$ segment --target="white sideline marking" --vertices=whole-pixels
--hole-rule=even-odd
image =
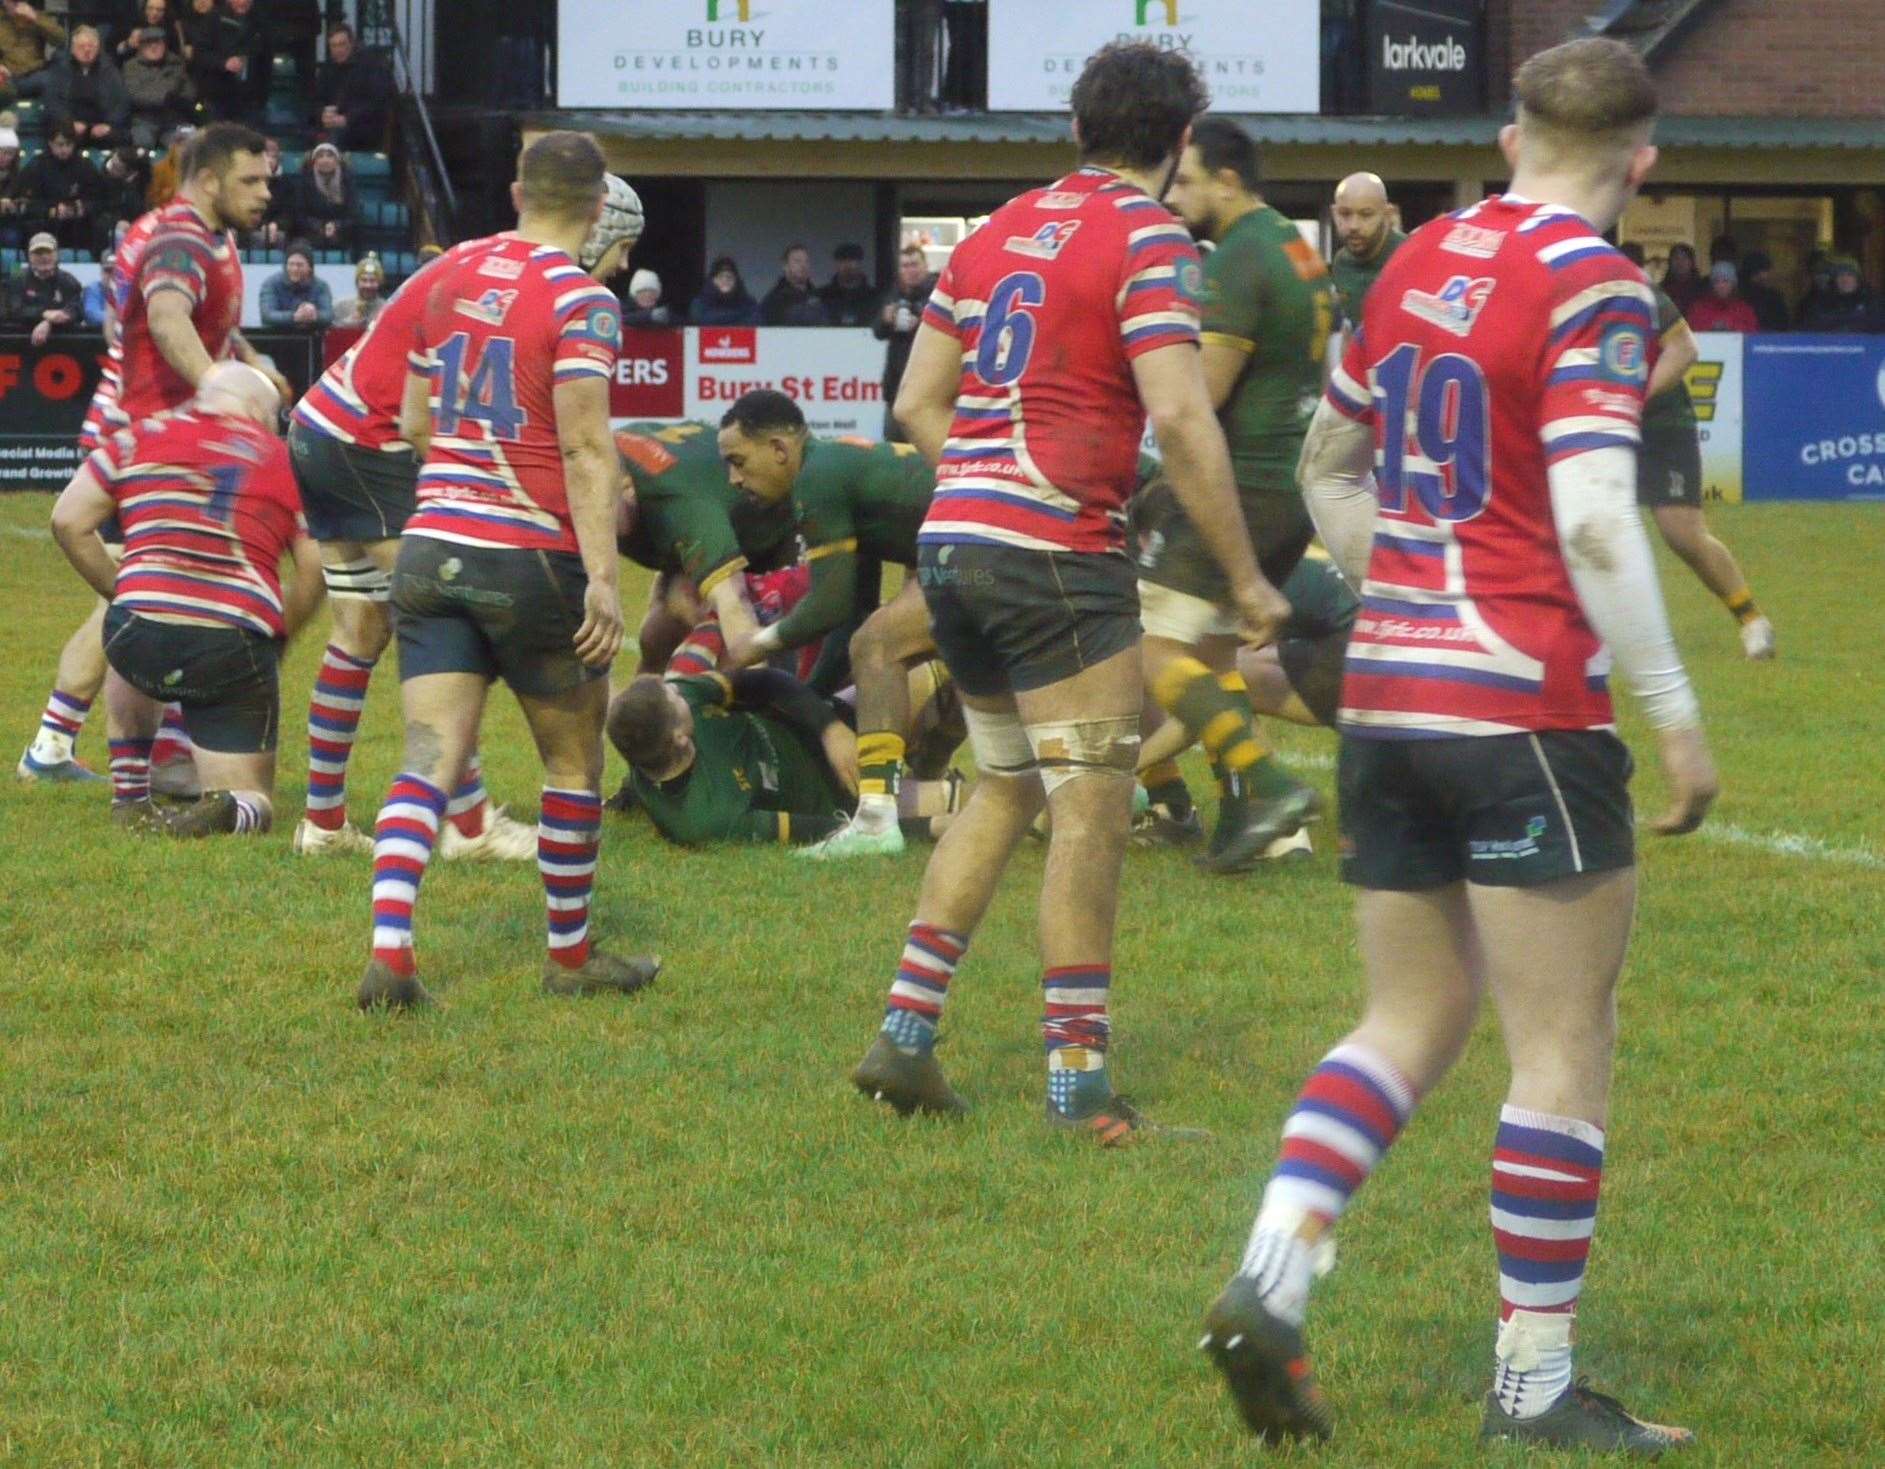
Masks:
[[[1885,869],[1885,855],[1863,844],[1851,847],[1835,846],[1817,837],[1780,831],[1758,832],[1730,823],[1706,823],[1698,830],[1696,835],[1722,844],[1755,848],[1778,855],[1849,864],[1872,869]]]
[[[6,527],[6,533],[14,537],[27,540],[46,541],[52,539],[49,529],[30,527]]]

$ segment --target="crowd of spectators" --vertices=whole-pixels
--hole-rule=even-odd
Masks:
[[[1702,272],[1694,247],[1680,242],[1670,247],[1661,284],[1694,330],[1748,333],[1794,331],[1829,333],[1885,333],[1885,307],[1868,287],[1857,259],[1817,250],[1807,260],[1808,288],[1792,303],[1780,289],[1772,256],[1762,250],[1741,251],[1732,237],[1722,236],[1711,244],[1709,270]],[[1623,247],[1640,261],[1640,246]]]
[[[722,254],[711,261],[706,284],[687,307],[666,300],[660,279],[652,270],[636,270],[629,283],[624,322],[628,327],[757,325],[874,327],[893,314],[905,270],[900,264],[899,282],[886,292],[875,285],[866,271],[864,247],[854,243],[839,244],[834,251],[830,278],[821,285],[815,280],[810,250],[803,243],[792,243],[782,252],[779,276],[762,297],[753,296],[734,257]],[[919,265],[923,258],[920,246],[904,251],[905,262],[913,249]],[[928,281],[926,266],[920,278]]]

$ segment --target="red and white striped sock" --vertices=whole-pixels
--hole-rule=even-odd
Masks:
[[[113,805],[149,800],[150,796],[150,768],[154,741],[150,738],[116,738],[109,740],[110,772]]]
[[[1498,1258],[1501,1305],[1495,1352],[1495,1396],[1506,1413],[1526,1419],[1544,1413],[1572,1383],[1572,1326],[1593,1236],[1604,1155],[1604,1131],[1589,1122],[1507,1106],[1502,1107],[1492,1163],[1491,1221]]]
[[[355,657],[330,643],[326,647],[310,699],[308,717],[309,763],[305,815],[310,824],[326,830],[338,830],[346,823],[346,771],[356,739],[374,661]]]
[[[542,791],[538,843],[539,868],[546,894],[549,957],[566,968],[579,968],[590,958],[589,917],[600,839],[602,803],[599,793],[546,787]]]
[[[452,794],[446,808],[446,817],[463,837],[475,838],[484,833],[489,813],[489,797],[482,778],[482,769],[480,755],[474,750],[468,758],[464,773],[459,784]]]
[[[414,973],[413,918],[419,886],[433,850],[447,798],[442,790],[414,774],[404,773],[394,780],[376,823],[372,899],[372,955],[400,976]]]
[[[179,704],[171,703],[164,707],[163,719],[151,753],[151,764],[161,766],[193,758],[194,746],[186,726],[184,712]]]

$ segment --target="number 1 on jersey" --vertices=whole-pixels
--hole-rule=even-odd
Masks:
[[[449,337],[436,349],[438,402],[435,412],[435,431],[442,435],[456,435],[462,419],[483,425],[490,440],[516,441],[528,418],[517,403],[514,365],[516,344],[508,337],[493,337],[486,341],[467,382],[465,374],[466,357],[471,345],[470,333],[458,332]]]
[[[1420,346],[1406,342],[1375,366],[1374,377],[1384,397],[1380,406],[1382,447],[1377,489],[1382,508],[1395,513],[1405,511],[1409,489],[1433,520],[1455,522],[1475,518],[1485,507],[1491,489],[1489,399],[1483,371],[1472,358],[1452,353],[1440,355],[1422,369]],[[1408,422],[1410,407],[1415,421]]]

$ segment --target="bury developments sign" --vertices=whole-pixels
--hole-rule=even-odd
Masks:
[[[558,7],[558,103],[567,108],[716,109],[890,109],[894,104],[894,7],[889,0],[562,0]]]
[[[1369,7],[1367,27],[1369,110],[1388,115],[1470,114],[1483,110],[1484,44],[1483,0],[1377,0]]]
[[[1315,113],[1320,105],[1320,0],[989,0],[988,106],[997,111],[1066,111],[1072,87],[1089,56],[1109,41],[1145,41],[1191,54],[1211,91],[1213,110],[1232,113]]]
[[[611,417],[616,421],[689,418],[717,422],[730,405],[746,392],[762,388],[783,392],[799,405],[814,433],[879,437],[883,427],[882,379],[886,348],[868,329],[713,326],[626,331],[611,390]]]

